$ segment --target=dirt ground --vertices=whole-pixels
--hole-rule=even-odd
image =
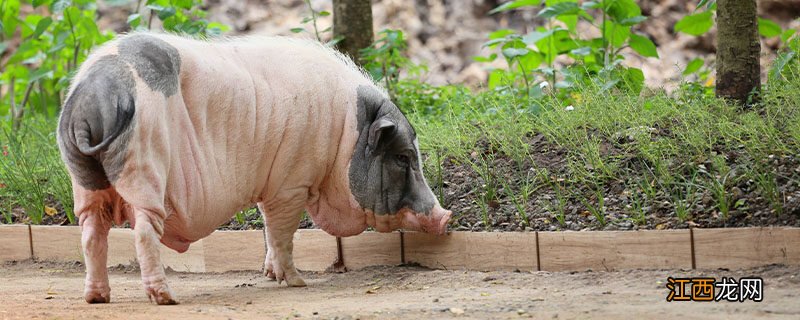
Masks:
[[[341,274],[303,272],[309,286],[305,288],[289,288],[268,280],[256,272],[240,272],[217,274],[168,273],[170,283],[180,302],[178,306],[157,306],[148,302],[141,287],[138,270],[118,268],[111,271],[112,304],[88,305],[82,299],[83,267],[79,265],[23,262],[0,266],[0,319],[306,319],[426,319],[430,318],[501,319],[625,319],[672,318],[695,319],[734,319],[775,318],[798,319],[800,315],[800,267],[773,266],[744,270],[645,270],[614,272],[484,272],[431,270],[407,266],[370,268]],[[764,279],[763,302],[665,302],[667,291],[665,284],[667,277],[732,277],[759,276]]]

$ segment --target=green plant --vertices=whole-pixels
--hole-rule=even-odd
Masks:
[[[655,45],[650,39],[632,32],[632,27],[645,20],[638,5],[632,0],[615,0],[587,1],[580,4],[575,0],[516,0],[504,4],[492,10],[490,14],[517,9],[544,6],[536,15],[547,20],[547,25],[525,35],[506,29],[492,32],[484,46],[499,49],[510,70],[496,69],[489,76],[489,87],[493,89],[513,86],[517,79],[521,78],[528,96],[539,98],[544,94],[543,88],[549,88],[553,94],[559,89],[568,89],[566,94],[559,95],[562,99],[569,100],[569,92],[573,92],[589,81],[599,83],[605,92],[614,88],[638,93],[643,86],[644,78],[642,71],[637,68],[623,66],[622,50],[628,48],[645,57],[658,57]],[[600,37],[586,40],[580,38],[577,28],[580,19],[599,30]],[[576,61],[570,66],[557,71],[554,63],[559,56],[566,56]],[[497,58],[497,54],[493,53],[487,57],[475,57],[478,62],[491,62]],[[600,13],[600,22],[595,19],[593,13]],[[533,80],[533,76],[538,74],[542,80]]]
[[[164,30],[178,33],[208,37],[215,37],[220,35],[230,28],[226,25],[206,20],[207,13],[202,8],[202,0],[146,0],[145,5],[150,11],[147,22],[144,23],[138,9],[142,2],[137,2],[137,9],[128,17],[127,21],[131,28],[135,30],[145,30],[152,29],[153,23],[153,17],[157,17],[161,22]]]
[[[46,213],[51,216],[57,213],[53,207],[53,199],[64,207],[67,220],[71,223],[76,222],[72,209],[72,201],[70,180],[61,161],[55,141],[54,126],[39,116],[14,131],[7,124],[0,127],[4,131],[0,143],[3,147],[3,152],[0,159],[0,182],[4,196],[9,198],[8,204],[2,208],[6,222],[11,222],[11,212],[14,206],[22,209],[32,224],[38,224],[42,222]]]
[[[530,220],[527,211],[527,204],[529,201],[531,196],[539,187],[536,183],[537,176],[534,170],[532,169],[525,173],[526,174],[518,173],[520,178],[525,177],[519,185],[519,189],[515,192],[512,188],[508,180],[501,180],[506,195],[512,202],[517,211],[517,213],[526,227],[530,226]]]
[[[607,224],[606,217],[605,199],[602,190],[599,186],[594,189],[594,197],[596,201],[596,205],[589,199],[579,194],[579,200],[589,212],[593,215],[600,226],[603,227]]]
[[[639,194],[635,192],[631,194],[631,205],[630,220],[637,225],[646,225],[646,213],[644,209],[644,202],[647,199],[641,199]]]
[[[769,204],[775,214],[778,215],[782,214],[785,203],[785,198],[780,189],[776,180],[774,173],[767,170],[763,172],[755,174],[755,183],[759,193]]]
[[[318,18],[332,15],[329,11],[318,11],[313,8],[310,0],[304,0],[305,3],[310,12],[310,15],[303,18],[300,24],[307,24],[310,22],[313,29],[313,33],[311,33],[317,41],[323,43],[323,35],[326,33],[332,33],[332,25],[319,31],[318,22]],[[326,46],[333,47],[345,38],[338,36],[324,42]],[[310,32],[304,27],[296,27],[289,30],[294,33]]]
[[[770,77],[780,76],[781,72],[785,65],[794,61],[797,54],[799,41],[796,35],[796,30],[790,29],[783,30],[778,23],[766,18],[760,17],[757,20],[759,35],[764,38],[768,38],[779,37],[781,41],[781,52],[772,67],[770,73]],[[677,21],[674,26],[675,31],[694,36],[700,36],[708,32],[714,26],[715,20],[715,14],[717,7],[716,0],[700,0],[693,12]],[[695,58],[689,62],[682,73],[686,76],[693,74],[697,74],[700,81],[705,83],[704,87],[713,87],[714,78],[710,76],[711,65],[707,68],[704,67],[704,60],[701,58]]]
[[[377,82],[383,81],[391,99],[395,100],[397,96],[397,88],[401,71],[406,70],[410,72],[419,72],[426,67],[416,65],[408,58],[404,55],[407,48],[407,44],[402,30],[385,29],[377,33],[377,40],[369,47],[360,50],[360,57],[365,69],[372,77]]]
[[[93,1],[34,1],[23,3],[19,1],[5,0],[0,3],[0,24],[2,28],[0,35],[0,54],[5,54],[9,57],[0,66],[0,92],[8,92],[0,98],[0,117],[4,117],[13,124],[13,129],[19,129],[25,115],[41,114],[47,116],[56,115],[69,80],[79,64],[93,47],[106,41],[113,37],[113,33],[99,31],[95,23],[96,13]],[[20,16],[20,7],[23,4],[33,9],[32,13]],[[19,37],[20,41],[17,46],[12,45],[14,37]]]

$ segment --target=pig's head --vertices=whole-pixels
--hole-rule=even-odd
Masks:
[[[357,119],[358,137],[352,157],[349,170],[349,183],[352,194],[367,216],[367,224],[380,232],[388,232],[400,228],[437,234],[444,234],[451,212],[442,208],[425,180],[422,169],[422,164],[415,131],[401,111],[382,93],[373,87],[361,86],[357,89],[358,114]]]

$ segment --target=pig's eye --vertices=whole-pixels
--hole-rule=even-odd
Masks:
[[[399,165],[403,167],[408,167],[409,165],[409,157],[403,154],[398,154],[394,156],[398,164]]]

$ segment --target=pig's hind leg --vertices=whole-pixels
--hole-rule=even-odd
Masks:
[[[82,235],[81,240],[86,269],[86,273],[84,293],[84,298],[87,303],[110,303],[110,290],[107,267],[108,236],[112,221],[112,206],[114,194],[112,189],[93,191],[85,190],[73,181],[74,205],[75,213],[78,217]]]
[[[263,215],[265,223],[265,236],[267,244],[267,252],[264,267],[265,274],[268,278],[277,280],[280,284],[284,279],[288,285],[294,287],[301,287],[306,286],[306,284],[294,266],[292,255],[293,247],[293,236],[299,225],[302,209],[302,204],[291,206],[280,206],[279,209],[270,209],[263,203],[259,203],[258,206]]]
[[[149,298],[160,305],[172,305],[177,304],[173,294],[168,285],[163,266],[160,258],[159,245],[160,239],[163,234],[163,220],[154,223],[152,215],[159,216],[163,215],[138,207],[134,207],[135,225],[134,229],[135,239],[135,244],[144,288]]]

